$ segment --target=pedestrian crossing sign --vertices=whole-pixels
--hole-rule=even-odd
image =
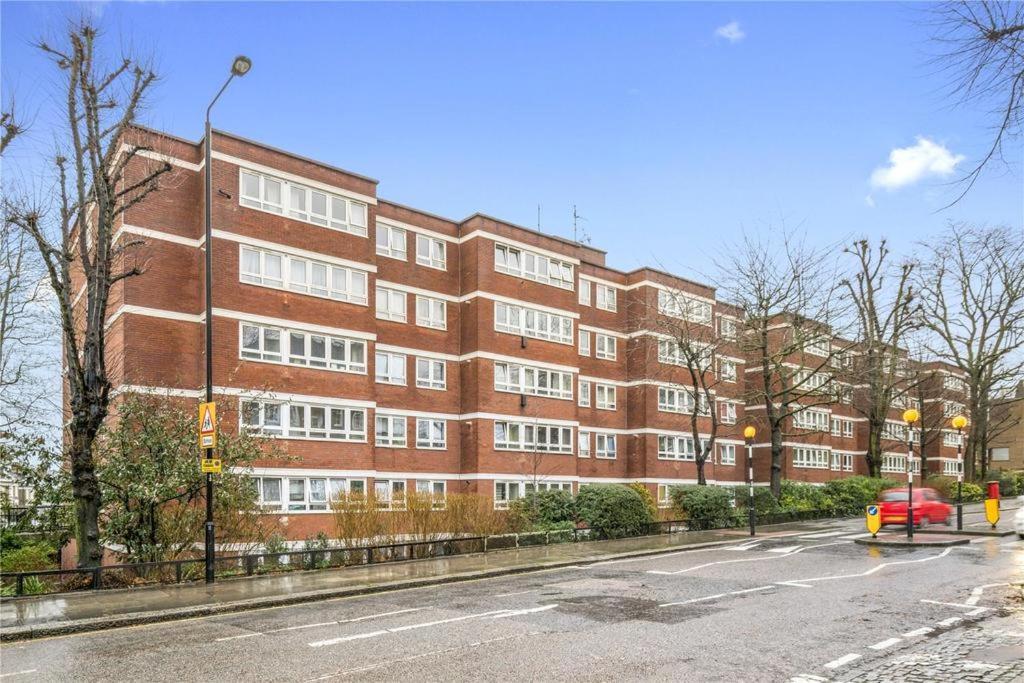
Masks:
[[[879,505],[868,505],[866,508],[866,526],[868,530],[874,538],[881,527],[881,519]]]
[[[198,423],[199,439],[199,447],[202,449],[212,449],[216,447],[216,408],[214,402],[205,402],[200,404],[199,409],[199,419]]]

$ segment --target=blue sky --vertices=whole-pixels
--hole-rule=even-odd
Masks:
[[[534,228],[539,203],[543,230],[570,237],[574,203],[595,246],[608,250],[610,265],[626,269],[656,262],[693,278],[711,271],[710,260],[747,231],[764,232],[784,218],[821,245],[856,235],[887,236],[902,253],[939,232],[949,220],[1022,225],[1021,145],[1012,150],[1012,166],[989,171],[961,204],[939,212],[959,191],[947,184],[984,152],[990,133],[986,111],[952,106],[945,76],[935,72],[925,6],[889,3],[847,4],[545,4],[135,3],[90,4],[112,40],[152,54],[162,78],[144,122],[194,140],[202,135],[203,110],[238,52],[253,58],[253,72],[233,85],[216,109],[215,126],[379,179],[379,196],[457,219],[479,211]],[[48,90],[56,77],[29,41],[59,31],[63,19],[84,6],[5,2],[2,6],[2,87],[36,112],[37,133],[29,144],[41,144],[54,108]],[[889,169],[890,154],[901,147],[897,165]]]

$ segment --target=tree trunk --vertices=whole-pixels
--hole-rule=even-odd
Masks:
[[[866,454],[866,459],[868,467],[868,473],[870,477],[876,477],[880,476],[881,462],[881,430],[873,426],[869,422],[869,433],[868,446]]]
[[[78,567],[89,568],[99,566],[102,560],[103,551],[100,542],[98,519],[101,506],[101,494],[93,463],[92,451],[93,437],[77,429],[73,433],[70,456],[72,468],[72,485],[75,502],[76,522],[76,537],[78,549]]]
[[[781,424],[773,420],[771,426],[771,459],[770,488],[772,493],[775,498],[781,497],[781,480],[783,449]]]
[[[706,455],[696,458],[697,482],[698,485],[706,485],[707,483],[705,473]]]

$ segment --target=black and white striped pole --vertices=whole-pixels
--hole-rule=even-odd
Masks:
[[[907,464],[908,498],[907,504],[906,535],[909,540],[913,540],[914,530],[913,497],[913,424],[917,422],[920,416],[916,409],[910,408],[903,413],[903,418],[907,425],[907,445],[908,449]]]
[[[967,419],[962,415],[957,415],[950,420],[952,425],[957,431],[958,438],[957,441],[957,530],[962,532],[963,526],[962,503],[962,485],[964,476],[963,459],[963,430],[967,423]]]
[[[755,521],[756,515],[754,499],[754,480],[753,469],[752,448],[753,440],[756,435],[756,429],[752,426],[746,426],[743,433],[745,439],[747,452],[748,505],[748,513],[750,536],[755,536]]]

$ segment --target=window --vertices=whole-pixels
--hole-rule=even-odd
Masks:
[[[831,420],[831,435],[837,437],[853,437],[853,421],[851,420],[834,417]]]
[[[736,461],[736,444],[719,444],[719,463],[722,465],[735,465]]]
[[[366,341],[304,332],[246,323],[240,323],[240,358],[267,362],[292,364],[347,372],[366,373]],[[288,346],[287,356],[282,353],[281,342],[286,338]]]
[[[376,254],[404,261],[407,261],[407,237],[405,229],[385,225],[378,223],[376,229]]]
[[[793,427],[800,429],[804,429],[816,431],[829,432],[830,417],[828,411],[809,409],[802,409],[793,414]]]
[[[961,403],[953,401],[943,401],[943,413],[944,417],[949,418],[965,413],[965,406]]]
[[[854,436],[854,424],[852,420],[843,420],[842,429],[843,437],[849,438]]]
[[[658,435],[658,455],[659,459],[665,459],[689,461],[693,461],[696,459],[694,439],[690,436]],[[702,452],[706,451],[707,447],[707,441],[702,439],[701,444]]]
[[[719,318],[719,329],[721,337],[728,340],[734,340],[737,336],[737,324],[734,319],[725,317],[724,316]]]
[[[665,484],[657,484],[657,504],[659,508],[666,508],[671,507],[672,503],[671,498],[670,486]]]
[[[823,357],[828,356],[831,352],[831,346],[830,341],[827,337],[821,336],[810,336],[803,341],[803,350],[807,353],[814,355]]]
[[[572,493],[572,482],[559,482],[541,481],[535,482],[529,481],[522,484],[526,495],[535,491],[545,491],[560,490]]]
[[[416,263],[422,265],[442,270],[446,270],[446,245],[443,240],[420,234],[416,234]]]
[[[595,338],[596,348],[595,357],[601,359],[612,360],[616,360],[616,339],[612,336],[596,333]]]
[[[591,404],[591,383],[592,382],[580,379],[579,382],[579,406],[584,407],[589,407]]]
[[[891,420],[887,420],[883,426],[881,438],[891,440],[903,441],[907,439],[907,428],[906,424],[898,421]]]
[[[399,291],[378,286],[376,289],[376,317],[380,319],[390,320],[405,323],[407,320],[407,314],[406,293]]]
[[[832,452],[831,457],[831,471],[840,471],[841,467],[841,454],[838,452]]]
[[[591,339],[590,332],[585,330],[579,330],[579,355],[586,356],[590,356],[591,352]]]
[[[819,391],[823,389],[828,390],[831,388],[832,379],[827,373],[817,372],[813,372],[807,369],[801,369],[793,374],[793,385],[799,391],[807,393]]]
[[[535,452],[565,453],[569,454],[573,453],[572,438],[572,429],[569,427],[521,422],[494,421],[494,449],[499,450],[507,450]]]
[[[495,481],[494,505],[495,509],[507,509],[511,501],[521,498],[524,494],[524,488],[520,482]]]
[[[942,463],[942,472],[944,476],[958,476],[958,464],[956,460],[944,460]]]
[[[240,281],[278,289],[286,289],[314,296],[339,300],[363,305],[367,304],[367,272],[250,247],[241,246]]]
[[[495,391],[543,396],[562,399],[572,400],[572,386],[573,378],[571,373],[544,369],[515,363],[503,362],[495,362],[494,366],[495,376]]]
[[[565,289],[572,290],[574,282],[574,273],[572,264],[529,251],[503,244],[495,244],[495,271],[517,276]]]
[[[374,480],[374,497],[377,508],[387,510],[404,510],[406,506],[405,494],[406,488],[406,482],[403,480]]]
[[[254,477],[254,481],[260,506],[266,510],[311,511],[321,511],[329,509],[329,503],[340,500],[349,495],[362,495],[365,491],[365,480],[359,479],[329,478],[314,477],[308,478]],[[282,494],[286,487],[288,494],[287,508],[285,508]]]
[[[737,367],[734,361],[726,359],[719,359],[719,376],[722,381],[733,383],[737,381]]]
[[[267,435],[283,435],[295,439],[326,439],[333,440],[366,441],[366,410],[361,408],[326,406],[301,403],[246,399],[241,402],[241,425],[244,429]]]
[[[567,344],[573,344],[573,321],[569,317],[525,307],[501,302],[495,302],[495,327],[496,331]]]
[[[416,300],[416,325],[444,330],[447,328],[446,311],[446,302],[442,300],[417,295]]]
[[[367,236],[367,204],[342,197],[296,183],[277,179],[270,176],[243,169],[240,172],[240,187],[239,200],[241,205],[290,217],[298,220],[363,236]]]
[[[658,394],[658,411],[693,415],[695,403],[693,390],[686,388],[659,387]],[[699,393],[699,401],[700,405],[698,415],[705,416],[710,416],[710,408],[704,393]]]
[[[720,419],[723,424],[736,424],[737,418],[736,403],[723,401],[724,402],[720,402]]]
[[[594,435],[595,443],[595,457],[606,459],[615,459],[616,455],[616,436],[613,434],[597,433]]]
[[[590,457],[590,432],[580,431],[579,434],[579,457],[584,458]]]
[[[848,472],[853,472],[853,454],[849,453],[842,453],[842,467],[843,471]]]
[[[415,485],[416,494],[423,496],[430,496],[432,499],[432,509],[444,509],[446,505],[446,481],[422,480],[416,480]]]
[[[841,435],[841,420],[837,418],[833,417],[831,420],[831,435],[837,437]]]
[[[375,382],[380,383],[406,386],[406,364],[407,356],[404,354],[392,353],[377,351],[375,354]]]
[[[881,472],[902,473],[906,474],[906,465],[907,459],[905,455],[889,454],[883,454]],[[920,470],[920,459],[914,458],[912,462],[912,471],[917,474]]]
[[[596,394],[596,408],[606,410],[616,410],[616,386],[597,383],[595,386]]]
[[[800,447],[794,448],[793,465],[798,468],[821,469],[828,469],[830,458],[829,451],[825,449]]]
[[[943,375],[943,389],[959,392],[966,392],[966,383],[962,378],[951,375]]]
[[[444,390],[446,387],[446,365],[445,361],[418,357],[416,360],[416,386],[426,388]]]
[[[943,434],[943,445],[946,446],[955,447],[961,445],[962,441],[962,435],[956,432],[944,431]]]
[[[406,423],[406,418],[402,416],[383,415],[378,413],[375,418],[375,445],[381,447],[386,447],[403,448],[407,446]]]
[[[609,286],[600,284],[596,284],[596,304],[597,308],[613,312],[617,311],[617,301],[616,297],[617,293],[615,289]]]
[[[417,418],[417,439],[416,444],[417,448],[424,449],[442,450],[446,449],[446,421],[442,419]]]
[[[712,321],[712,306],[710,302],[691,296],[675,290],[659,290],[658,297],[658,309],[661,314],[701,324],[710,325]]]
[[[580,305],[591,306],[591,283],[581,278],[579,284],[579,296],[578,300]]]

